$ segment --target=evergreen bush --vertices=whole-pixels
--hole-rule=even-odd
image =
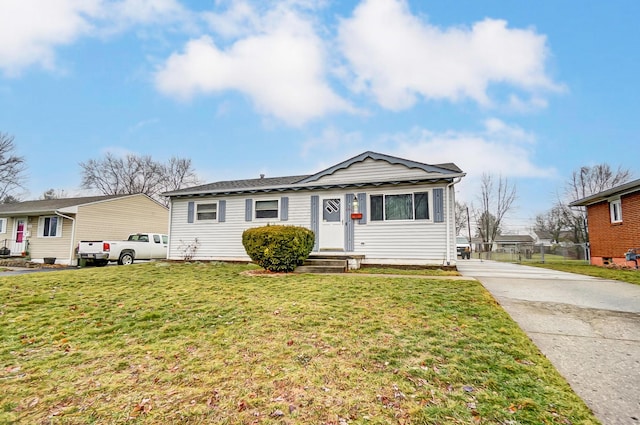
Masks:
[[[314,232],[303,227],[291,226],[268,225],[261,227],[247,229],[243,232],[242,241],[245,250],[253,262],[270,271],[279,272],[290,272],[303,263],[313,249],[315,237]]]

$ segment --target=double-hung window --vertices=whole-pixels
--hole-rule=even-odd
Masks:
[[[611,223],[618,223],[622,222],[622,213],[621,200],[618,199],[610,201],[609,205],[610,209],[610,215]]]
[[[39,223],[38,236],[43,237],[60,237],[62,232],[61,226],[62,224],[61,218],[57,216],[49,216],[47,217],[39,217]]]
[[[255,202],[255,215],[256,219],[265,218],[278,218],[278,200],[260,200]]]
[[[202,203],[196,204],[196,217],[197,221],[217,221],[218,204],[214,202],[215,203]]]
[[[7,223],[7,219],[5,218],[0,218],[0,233],[6,233],[7,229],[6,231]]]
[[[429,192],[416,192],[418,193],[370,195],[371,221],[377,221],[406,220],[430,220],[429,203]]]

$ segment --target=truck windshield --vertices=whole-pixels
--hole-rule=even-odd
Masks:
[[[149,240],[148,235],[133,234],[135,235],[129,235],[128,241],[135,241],[148,242]]]

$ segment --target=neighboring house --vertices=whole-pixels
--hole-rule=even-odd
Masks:
[[[77,264],[75,250],[79,240],[125,239],[130,233],[143,232],[168,233],[168,209],[144,194],[100,196],[29,201],[0,204],[0,248],[6,247],[12,256],[28,255],[35,262],[42,262],[44,258],[56,258],[55,263],[73,265]]]
[[[541,245],[546,247],[550,247],[556,245],[570,245],[574,243],[572,242],[573,236],[573,232],[564,230],[560,232],[558,237],[558,241],[554,241],[553,235],[547,231],[536,231],[535,233],[536,237],[534,243],[536,245]]]
[[[394,263],[413,264],[431,264],[454,263],[456,259],[455,211],[454,186],[466,174],[453,164],[431,165],[373,152],[366,152],[312,175],[307,175],[218,182],[165,193],[170,199],[170,234],[169,259],[191,258],[205,260],[249,260],[242,244],[242,234],[245,229],[270,224],[303,226],[315,231],[314,253],[336,253],[372,264]]]
[[[541,245],[547,247],[549,247],[553,245],[553,237],[551,233],[547,231],[542,231],[538,230],[540,231],[535,231],[536,239],[535,244],[537,245]]]
[[[534,244],[534,238],[529,235],[501,235],[496,236],[494,243],[494,250],[513,252],[517,252],[521,249],[531,249]]]
[[[640,179],[639,179],[573,202],[569,206],[582,206],[587,208],[587,215],[589,239],[591,254],[591,264],[598,265],[620,264],[633,266],[635,264],[626,261],[625,254],[629,249],[634,248],[640,253]]]

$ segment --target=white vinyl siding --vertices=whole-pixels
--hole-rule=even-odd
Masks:
[[[281,221],[281,218],[262,218],[250,221],[245,220],[245,214],[247,206],[246,198],[242,196],[231,196],[225,195],[225,222],[202,222],[195,226],[188,222],[188,209],[189,199],[173,199],[171,209],[171,230],[169,252],[169,259],[184,259],[186,247],[197,239],[197,249],[195,258],[205,260],[210,259],[249,260],[242,244],[242,232],[248,228],[264,226],[268,224],[277,225],[291,225],[309,227],[309,194],[290,196],[288,201],[287,216],[287,221]],[[256,202],[267,201],[263,206],[273,205],[273,195],[264,195],[252,194],[251,206],[255,215]],[[217,198],[200,199],[199,202],[206,203],[216,202]],[[282,198],[276,200],[279,207]],[[283,211],[277,211],[279,215]]]
[[[400,164],[391,164],[382,160],[375,160],[369,158],[362,162],[356,163],[345,169],[337,170],[331,174],[322,177],[313,183],[329,184],[327,183],[361,182],[365,183],[374,182],[419,179],[425,179],[433,177],[440,177],[442,174],[434,173],[429,173],[421,169],[415,168],[409,168]]]
[[[354,254],[365,254],[365,262],[374,263],[379,259],[423,261],[429,263],[442,262],[446,252],[446,220],[442,223],[435,223],[431,220],[402,220],[374,221],[370,214],[368,224],[362,225],[356,223],[355,230]],[[388,189],[377,189],[368,191],[366,196],[370,199],[378,195],[398,195],[429,192],[429,208],[432,208],[431,195],[433,186],[427,185],[423,186],[411,186]],[[451,238],[449,252],[455,251],[455,237]],[[371,201],[367,207],[371,213]],[[434,216],[430,209],[430,217]]]
[[[311,228],[311,196],[335,195],[335,192],[321,191],[286,193],[288,198],[287,221],[282,223],[279,218],[245,221],[245,215],[247,204],[246,200],[250,198],[254,209],[257,201],[273,201],[273,195],[265,194],[253,194],[249,197],[225,195],[226,203],[226,222],[217,224],[204,222],[197,226],[187,222],[189,199],[173,198],[171,209],[171,234],[169,252],[169,258],[179,260],[185,257],[185,247],[197,241],[197,250],[194,259],[207,260],[249,260],[242,244],[242,233],[247,228],[263,226],[268,223],[274,225],[291,225]],[[384,222],[354,222],[354,254],[365,254],[368,263],[386,259],[397,260],[407,259],[425,263],[442,263],[446,250],[447,220],[450,226],[450,254],[455,260],[455,236],[451,213],[453,200],[450,196],[444,210],[448,212],[446,222],[436,223],[431,220],[392,221]],[[411,185],[386,189],[377,188],[370,194],[399,194],[431,192],[432,185]],[[215,197],[198,201],[204,203],[217,201]],[[339,194],[340,199],[345,202],[347,191]],[[369,191],[360,187],[357,192],[365,192],[368,199]]]

